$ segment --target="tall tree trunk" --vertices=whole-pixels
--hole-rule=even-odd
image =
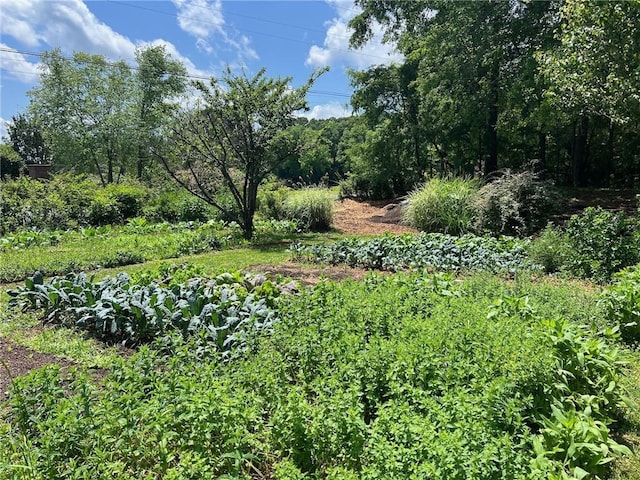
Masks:
[[[613,121],[610,121],[609,128],[609,132],[607,143],[607,157],[605,165],[605,174],[606,186],[611,187],[612,183],[612,178],[614,170],[614,146],[615,132],[614,125]]]
[[[113,173],[113,161],[110,154],[109,153],[108,160],[107,180],[107,183],[111,184],[114,180]]]
[[[137,180],[142,181],[143,174],[145,161],[146,159],[146,154],[144,145],[140,144],[138,146],[137,170]]]
[[[580,119],[575,140],[575,146],[573,150],[572,163],[572,183],[574,187],[582,187],[586,186],[587,180],[587,166],[588,144],[589,117],[585,114],[583,114]]]
[[[538,133],[538,161],[535,163],[534,168],[535,171],[542,176],[544,174],[546,166],[547,146],[547,137],[546,133],[542,131]]]
[[[485,164],[484,175],[487,176],[494,172],[498,169],[498,137],[497,132],[498,112],[498,95],[499,91],[498,78],[498,65],[493,68],[490,81],[490,90],[489,94],[490,98],[488,115],[487,130],[487,156]]]

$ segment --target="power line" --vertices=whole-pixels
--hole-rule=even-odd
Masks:
[[[31,52],[0,47],[0,52],[22,55],[33,56],[41,58],[46,55],[43,53]],[[346,98],[350,98],[352,94],[337,92],[314,90],[308,90],[309,94],[329,96]],[[184,77],[200,80],[210,80],[211,77],[190,74],[186,73]],[[3,67],[4,70],[10,73],[21,73],[34,75],[34,72],[30,72],[18,70],[13,70]],[[114,62],[105,62],[105,66],[114,67],[118,64]],[[139,67],[127,64],[125,65],[131,70],[139,70]],[[69,57],[61,56],[61,58],[67,61],[73,61],[73,59]]]
[[[237,29],[240,31],[291,42],[312,46],[317,46],[315,43],[302,40],[294,39],[277,35],[245,29]],[[110,2],[128,7],[173,17],[176,18],[180,17],[176,14],[138,5],[134,5],[119,1],[113,0],[109,0]],[[387,61],[389,57],[383,57],[378,55],[374,55],[352,50],[341,49],[333,48],[334,51],[383,60]],[[203,20],[200,18],[183,16],[182,18],[196,21],[203,24],[216,26],[217,27],[223,27],[223,23],[210,22]],[[276,22],[268,21],[271,23],[275,23],[288,26],[292,26],[292,25]],[[348,38],[343,36],[336,36],[339,38]],[[305,28],[303,27],[296,27],[297,28]]]

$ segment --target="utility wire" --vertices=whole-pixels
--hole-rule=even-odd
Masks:
[[[277,35],[245,29],[237,29],[240,31],[268,37],[311,46],[317,46],[315,43],[302,40],[294,39]],[[134,5],[114,0],[110,0],[111,3],[119,4],[128,7],[173,17],[178,18],[178,14],[163,11],[138,5]],[[390,58],[364,53],[359,51],[333,48],[332,50],[339,52],[352,54],[386,61]],[[223,25],[222,23],[208,22],[196,17],[181,17],[183,18],[199,22],[207,25],[211,25],[219,27]]]
[[[351,98],[351,94],[345,93],[320,90],[308,90],[309,94],[329,96],[347,98]],[[40,53],[17,50],[1,47],[0,48],[0,52],[23,55],[33,56],[41,58],[46,54]],[[203,80],[209,80],[211,77],[202,76],[190,74],[183,75],[188,78]],[[21,73],[33,75],[35,73],[18,70],[13,70],[6,68],[2,69],[10,73]],[[139,67],[126,64],[127,67],[131,70],[139,70]],[[113,67],[118,64],[114,62],[105,62],[105,65]],[[72,61],[72,58],[61,56],[61,58],[68,61]]]

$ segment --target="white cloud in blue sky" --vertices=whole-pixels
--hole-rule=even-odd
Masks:
[[[287,2],[228,0],[174,0],[156,1],[124,0],[117,2],[91,2],[80,0],[0,0],[0,49],[8,51],[0,51],[0,117],[7,119],[25,109],[29,101],[25,92],[36,84],[39,73],[38,57],[28,53],[38,53],[58,47],[67,55],[77,51],[103,55],[111,60],[123,59],[133,64],[136,49],[144,46],[162,44],[173,57],[183,63],[191,75],[205,78],[217,74],[228,66],[252,75],[265,65],[269,76],[293,77],[292,85],[301,85],[315,68],[330,65],[332,70],[320,78],[308,96],[312,110],[304,115],[310,118],[350,115],[351,111],[346,106],[351,88],[345,72],[347,67],[359,69],[401,58],[390,46],[381,43],[381,31],[360,51],[350,50],[348,22],[357,12],[352,0],[328,0],[324,2],[293,1]]]
[[[402,60],[402,56],[392,45],[384,44],[382,40],[383,32],[379,25],[375,25],[373,29],[374,34],[371,40],[361,48],[356,50],[350,48],[349,41],[352,32],[347,23],[360,11],[354,4],[352,0],[326,0],[334,7],[337,16],[326,23],[327,32],[322,46],[314,45],[310,48],[305,64],[316,67],[328,65],[343,64],[356,69],[364,69],[372,65],[388,64]]]

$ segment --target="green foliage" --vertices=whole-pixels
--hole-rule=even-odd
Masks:
[[[14,298],[9,305],[24,309],[44,309],[44,314],[47,322],[80,328],[93,336],[110,343],[118,342],[132,344],[146,343],[177,330],[183,337],[198,336],[211,342],[213,347],[225,352],[243,345],[248,335],[269,330],[274,319],[273,307],[275,297],[293,287],[274,284],[264,276],[242,276],[238,274],[222,274],[212,280],[192,279],[184,284],[174,284],[168,288],[152,283],[141,285],[132,283],[130,277],[124,273],[94,284],[83,274],[69,275],[64,278],[55,277],[45,284],[40,274],[26,280],[25,285],[9,292]]]
[[[505,237],[500,239],[471,236],[455,237],[443,234],[422,234],[418,235],[406,234],[398,236],[388,235],[368,240],[346,239],[331,245],[315,245],[307,246],[297,243],[291,245],[290,250],[294,259],[321,263],[340,264],[363,268],[395,271],[406,269],[431,269],[439,271],[464,271],[515,272],[525,270],[535,270],[540,267],[528,261],[525,250],[526,242]]]
[[[3,214],[0,220],[0,233],[5,234],[23,229],[36,230],[62,230],[82,226],[120,223],[129,218],[140,215],[150,193],[150,189],[134,182],[119,184],[113,184],[101,188],[92,180],[80,175],[60,174],[54,176],[50,181],[44,182],[23,177],[13,181],[3,183],[3,194],[0,198],[0,208]]]
[[[14,179],[22,173],[25,167],[24,162],[18,154],[10,145],[4,144],[0,144],[0,181]]]
[[[309,188],[298,191],[290,192],[284,201],[282,207],[285,219],[295,221],[303,230],[310,231],[324,231],[329,230],[333,221],[333,215],[335,196],[330,190],[322,188]]]
[[[267,183],[259,192],[257,199],[258,205],[258,212],[265,218],[270,219],[281,220],[285,218],[284,204],[291,191],[287,188],[277,183]]]
[[[557,211],[560,201],[560,197],[551,184],[547,182],[540,181],[535,173],[528,171],[517,173],[506,171],[501,176],[484,186],[479,192],[475,201],[476,217],[475,228],[481,232],[487,231],[495,235],[505,235],[528,236],[544,228],[552,214]]]
[[[233,362],[218,362],[216,355],[198,348],[198,339],[162,341],[163,351],[144,349],[119,363],[97,389],[87,377],[75,372],[68,378],[51,368],[14,381],[6,428],[0,428],[0,464],[7,476],[28,472],[39,478],[273,478],[295,480],[307,478],[350,479],[426,478],[448,480],[507,478],[513,480],[587,478],[606,478],[609,461],[630,451],[612,440],[609,424],[623,400],[620,380],[625,359],[610,332],[598,333],[562,320],[540,321],[540,314],[549,312],[542,290],[530,299],[513,293],[519,287],[503,281],[500,293],[496,293],[496,280],[487,277],[458,281],[447,275],[401,275],[369,276],[363,282],[323,283],[296,296],[283,296],[277,306],[279,319],[270,335],[261,337],[247,354]]]
[[[560,229],[549,225],[541,232],[539,236],[532,241],[529,246],[528,251],[530,259],[535,263],[543,267],[545,273],[554,273],[559,272],[563,269],[568,257],[570,253],[570,249],[568,241],[566,237]]]
[[[430,180],[423,186],[410,193],[408,199],[408,205],[404,213],[405,222],[424,232],[438,232],[455,235],[467,233],[471,230],[475,215],[473,207],[473,199],[478,189],[478,182],[472,179],[459,177],[452,177],[444,179],[435,178]]]
[[[169,190],[171,191],[162,191],[152,198],[148,205],[144,208],[143,215],[151,221],[179,222],[190,221],[206,221],[211,214],[208,206],[201,200],[187,192]]]
[[[599,282],[608,282],[614,273],[638,262],[639,249],[638,236],[634,229],[635,225],[633,220],[626,217],[624,213],[616,213],[604,210],[599,207],[588,207],[582,214],[572,216],[566,227],[566,237],[569,247],[566,269],[573,275],[583,278],[589,278]]]
[[[602,294],[601,303],[604,307],[606,314],[608,320],[619,327],[622,339],[626,342],[632,344],[640,342],[640,268],[636,267],[625,269],[615,275],[615,282],[606,288]]]

